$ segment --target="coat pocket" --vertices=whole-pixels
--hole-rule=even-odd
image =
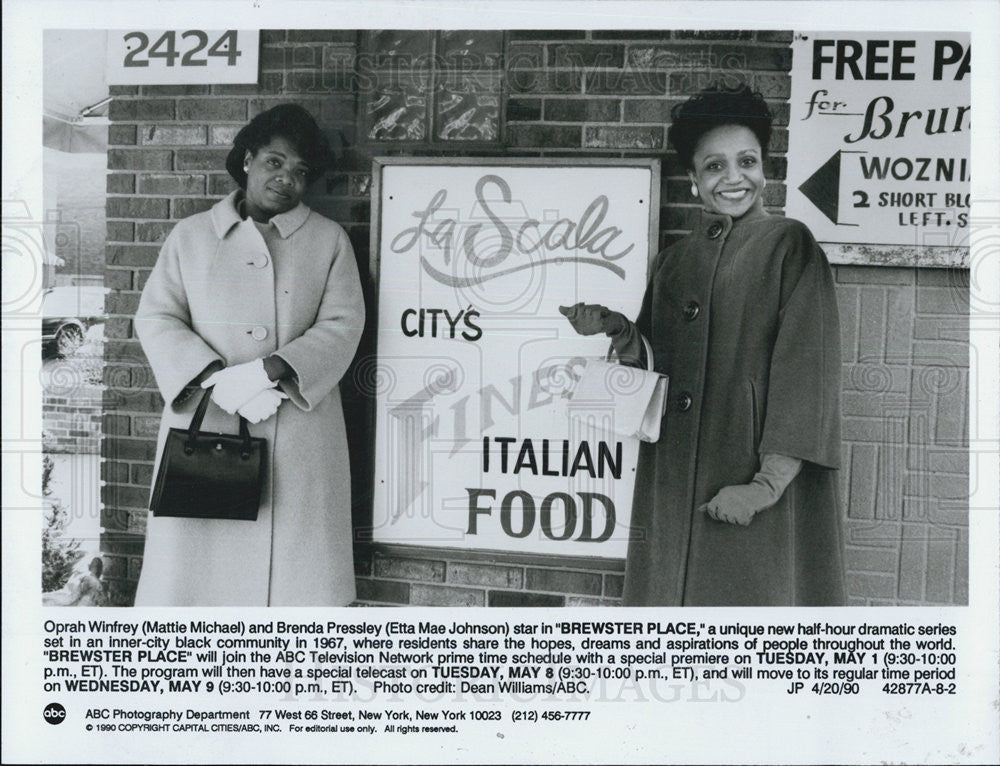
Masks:
[[[761,408],[759,402],[758,388],[752,379],[748,379],[747,384],[749,399],[750,425],[751,425],[750,435],[750,443],[749,447],[752,454],[757,455],[762,435],[762,425]]]

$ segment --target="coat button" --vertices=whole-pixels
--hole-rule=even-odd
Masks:
[[[267,338],[268,334],[268,330],[262,326],[257,326],[252,329],[251,334],[252,338],[258,341],[262,341]]]
[[[691,407],[693,401],[691,395],[687,392],[683,392],[677,396],[675,403],[677,410],[681,412],[687,412]]]
[[[684,307],[683,314],[684,318],[688,321],[692,321],[697,318],[700,312],[700,305],[695,301],[691,301]]]
[[[257,268],[263,268],[267,266],[269,262],[268,257],[263,254],[256,254],[250,264]]]
[[[719,237],[723,230],[723,225],[718,222],[713,222],[709,227],[707,231],[707,235],[710,239],[714,239]]]

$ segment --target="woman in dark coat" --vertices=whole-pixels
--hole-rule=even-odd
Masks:
[[[643,356],[640,334],[651,343],[654,369],[669,376],[669,402],[658,442],[641,444],[624,589],[625,605],[841,605],[844,601],[838,472],[840,457],[839,375],[840,361],[838,313],[831,270],[822,250],[802,222],[769,215],[762,206],[763,166],[771,130],[771,114],[762,98],[745,87],[736,92],[707,90],[676,108],[669,135],[703,208],[691,234],[658,254],[637,322],[597,305],[578,305],[563,311],[579,333],[607,332],[624,362]]]

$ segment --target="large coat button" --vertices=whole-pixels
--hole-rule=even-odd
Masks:
[[[268,335],[268,329],[262,326],[255,326],[251,331],[251,335],[253,339],[258,341],[262,341],[266,339]]]
[[[700,312],[700,305],[695,301],[691,301],[684,307],[683,314],[685,320],[692,321],[697,318]]]
[[[253,259],[250,263],[257,268],[263,268],[267,266],[269,262],[269,260],[267,256],[261,253],[255,255]]]
[[[711,224],[708,228],[707,233],[708,238],[713,239],[718,238],[721,234],[723,230],[723,225],[716,221]]]
[[[680,392],[675,401],[676,409],[681,412],[685,412],[691,409],[693,401],[692,397],[689,392]]]

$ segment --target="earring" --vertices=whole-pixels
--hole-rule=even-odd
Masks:
[[[696,184],[697,183],[692,182],[691,187],[691,194],[696,197],[699,195],[698,188]]]
[[[243,170],[244,172],[248,172],[249,168],[248,164],[246,165],[244,165]]]

